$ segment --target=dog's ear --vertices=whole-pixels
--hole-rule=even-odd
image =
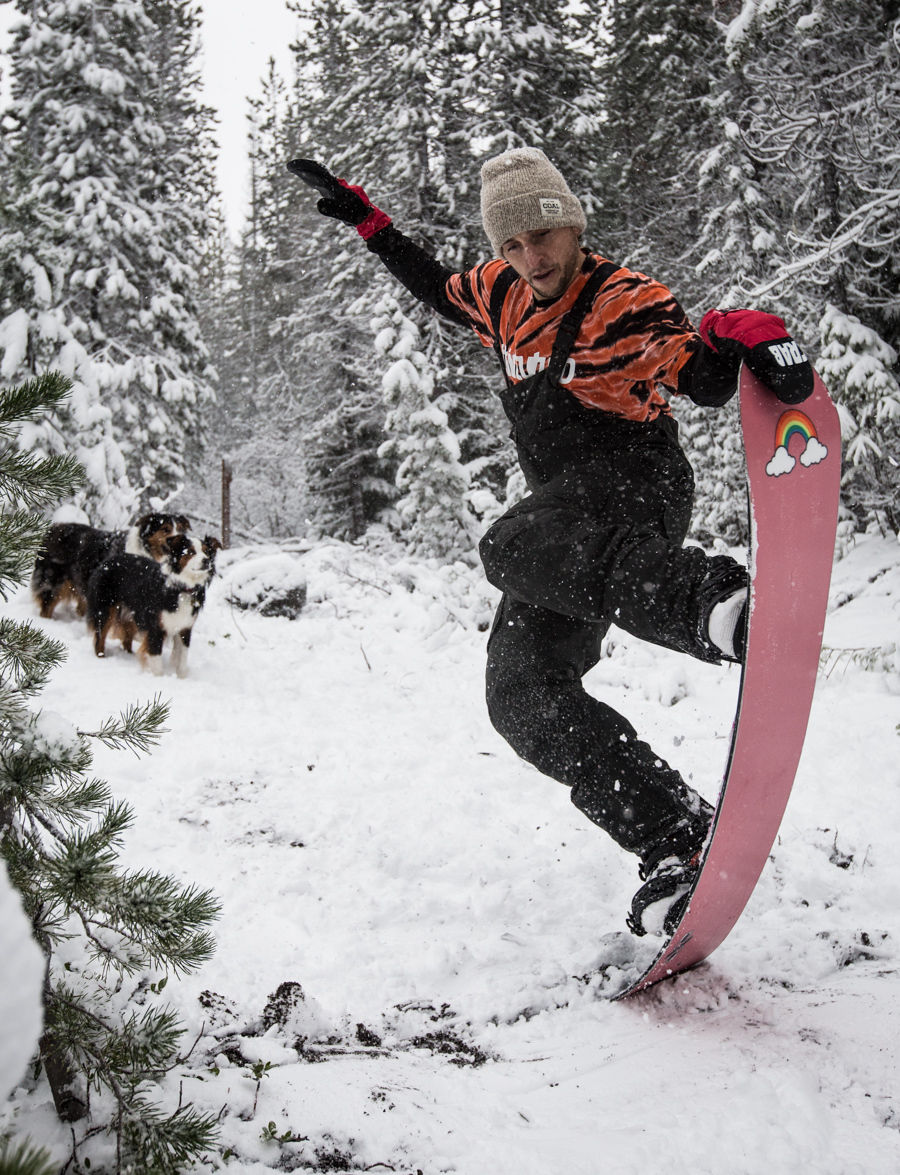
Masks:
[[[147,539],[155,532],[160,529],[162,522],[162,516],[157,513],[149,513],[140,517],[135,524],[142,543],[146,543]]]
[[[172,516],[174,526],[178,530],[185,532],[189,531],[191,527],[191,523],[187,516],[181,514]]]

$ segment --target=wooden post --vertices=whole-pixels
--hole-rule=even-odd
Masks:
[[[231,492],[232,470],[230,464],[223,457],[222,462],[221,486],[222,542],[223,548],[229,548],[231,539]]]

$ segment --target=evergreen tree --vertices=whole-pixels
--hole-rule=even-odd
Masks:
[[[897,377],[899,356],[878,334],[854,316],[845,314],[828,304],[821,321],[821,350],[818,363],[819,372],[827,387],[840,389],[839,411],[846,448],[847,467],[844,478],[845,496],[853,507],[861,525],[875,520],[884,529],[900,533],[900,385]]]
[[[130,479],[148,495],[168,493],[182,480],[201,430],[203,406],[211,399],[210,372],[196,317],[197,270],[207,228],[205,208],[210,189],[209,137],[210,113],[197,101],[196,4],[186,0],[61,0],[16,0],[21,17],[11,46],[11,102],[7,117],[12,180],[0,256],[4,279],[3,370],[7,378],[19,378],[59,366],[111,410],[116,439],[125,455]],[[72,401],[73,418],[55,422],[65,441],[89,426],[90,409],[78,414],[77,399]]]
[[[811,348],[819,334],[826,344],[830,388],[850,425],[853,468],[845,486],[845,498],[860,518],[895,494],[897,461],[896,390],[900,322],[896,297],[900,243],[900,152],[895,131],[900,121],[900,25],[896,0],[815,0],[813,4],[784,0],[778,4],[748,3],[729,31],[730,58],[746,82],[733,115],[745,153],[765,173],[768,199],[779,231],[766,237],[775,241],[773,270],[750,291],[750,298],[782,311],[797,335]],[[859,344],[862,368],[848,359]]]
[[[604,248],[604,180],[603,103],[597,87],[596,59],[602,31],[594,12],[556,0],[531,0],[524,4],[502,0],[486,5],[477,0],[470,0],[449,10],[447,26],[435,43],[435,56],[430,72],[443,79],[445,173],[449,179],[451,219],[448,243],[438,253],[450,266],[463,267],[487,258],[490,250],[481,224],[479,170],[483,160],[508,148],[539,146],[561,170],[584,206],[588,219],[586,244]],[[496,390],[497,370],[491,353],[481,353],[461,336],[458,329],[438,324],[427,329],[440,337],[440,360],[454,375],[450,420],[459,438],[474,498],[501,503],[517,464]]]
[[[744,291],[766,272],[766,251],[774,238],[760,175],[746,156],[735,125],[728,123],[733,89],[741,86],[741,75],[728,73],[725,60],[725,31],[721,21],[739,10],[737,0],[714,3],[679,3],[674,0],[617,0],[608,13],[609,46],[599,68],[600,86],[607,105],[604,228],[607,235],[606,252],[667,283],[696,322],[710,306],[746,305]],[[674,404],[683,442],[696,474],[696,502],[692,524],[694,537],[707,544],[746,542],[745,473],[736,404],[715,412],[679,401]]]
[[[370,325],[371,309],[391,281],[349,228],[318,216],[311,194],[289,176],[295,203],[280,246],[289,250],[291,268],[300,277],[292,310],[280,323],[297,389],[309,493],[309,516],[314,531],[349,538],[358,538],[394,497],[393,472],[377,452],[385,434],[379,372],[373,369]],[[390,202],[373,157],[369,133],[361,136],[351,128],[366,125],[383,75],[368,78],[374,92],[367,96],[362,76],[362,50],[356,5],[344,10],[328,0],[308,13],[311,36],[295,48],[295,91],[280,164],[292,156],[315,157],[358,183],[367,183],[373,199]],[[300,3],[288,6],[302,15]]]
[[[146,752],[160,736],[168,709],[158,701],[128,709],[118,720],[107,720],[93,734],[77,730],[60,715],[30,707],[65,650],[33,626],[0,620],[0,851],[47,961],[40,1059],[60,1119],[73,1123],[96,1117],[76,1146],[89,1166],[110,1157],[110,1170],[175,1173],[212,1143],[215,1121],[181,1105],[169,1111],[149,1097],[153,1085],[175,1064],[181,1031],[171,1010],[157,1006],[155,996],[163,983],[150,985],[150,967],[186,973],[210,957],[214,944],[206,927],[218,911],[212,896],[150,870],[126,870],[116,862],[119,845],[133,818],[127,805],[113,801],[107,784],[90,776],[92,741]],[[14,389],[0,392],[0,482],[5,507],[0,515],[0,593],[5,597],[31,563],[43,529],[39,514],[78,480],[78,467],[71,457],[42,458],[23,453],[15,442],[22,423],[57,405],[70,386],[61,376],[47,375]],[[111,1148],[98,1139],[96,1125],[114,1139]],[[17,1162],[38,1162],[20,1151]],[[102,1094],[92,1107],[92,1091]]]
[[[213,320],[214,361],[220,377],[220,404],[214,417],[213,434],[215,453],[226,456],[233,470],[232,494],[235,525],[269,536],[282,537],[304,531],[308,508],[301,407],[308,367],[295,352],[289,323],[302,287],[302,272],[293,260],[294,222],[303,193],[284,167],[289,148],[285,139],[294,118],[287,87],[270,59],[259,95],[249,101],[248,134],[250,196],[247,221],[234,248],[226,242],[220,257],[215,299],[207,302],[205,316]]]
[[[397,484],[402,494],[397,505],[406,542],[412,554],[446,560],[473,559],[475,543],[475,520],[465,502],[469,481],[460,463],[458,441],[449,428],[446,414],[432,397],[433,389],[428,363],[418,347],[420,338],[414,323],[403,314],[393,296],[384,297],[372,322],[376,333],[376,350],[392,361],[383,378],[384,399],[390,408],[386,426],[389,436],[381,451],[398,461]]]
[[[686,258],[699,230],[696,161],[711,145],[716,125],[707,117],[706,100],[719,67],[720,41],[716,19],[722,4],[709,5],[708,0],[618,0],[608,8],[605,24],[610,42],[599,63],[598,78],[607,113],[603,131],[604,198],[603,227],[609,254],[668,283],[683,299],[690,299],[692,281]]]

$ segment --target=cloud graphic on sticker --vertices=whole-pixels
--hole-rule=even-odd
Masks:
[[[788,450],[785,446],[779,446],[776,450],[772,458],[766,466],[766,473],[770,476],[777,477],[791,472],[794,468],[796,464],[795,458],[791,456]]]
[[[828,449],[815,436],[810,438],[800,458],[801,463],[806,467],[819,463],[827,457]]]

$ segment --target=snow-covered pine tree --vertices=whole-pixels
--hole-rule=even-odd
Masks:
[[[5,122],[13,165],[7,210],[7,239],[0,249],[4,271],[4,373],[12,379],[58,367],[72,375],[112,413],[116,440],[125,454],[130,478],[148,495],[169,493],[182,479],[201,432],[203,406],[212,397],[207,355],[196,322],[197,268],[206,233],[206,202],[211,184],[209,113],[198,101],[196,4],[186,0],[16,0],[20,18],[10,49],[11,99]],[[55,421],[64,439],[85,426],[81,420]]]
[[[840,390],[838,402],[847,463],[844,475],[844,496],[862,527],[876,522],[883,530],[900,534],[900,388],[897,352],[874,331],[855,318],[828,304],[821,321],[821,348],[817,368],[827,387]]]
[[[313,529],[321,532],[357,538],[396,495],[390,463],[378,457],[384,419],[380,372],[372,367],[371,308],[393,282],[349,228],[317,215],[311,191],[298,191],[302,206],[290,236],[294,269],[302,275],[293,315],[281,325],[293,347],[291,366],[299,381]],[[315,158],[367,189],[407,229],[404,214],[410,197],[398,198],[387,156],[402,136],[396,123],[408,115],[401,93],[404,78],[393,77],[395,23],[388,17],[395,6],[375,4],[339,6],[327,0],[309,12],[309,36],[295,47],[295,119],[290,129],[290,155]],[[403,18],[406,32],[405,54],[411,50],[415,14]],[[408,144],[394,162],[401,171],[411,149]],[[289,7],[301,14],[303,5],[292,2]],[[374,60],[380,64],[375,72],[365,63]]]
[[[72,500],[95,524],[112,530],[124,524],[134,507],[135,495],[127,478],[124,456],[114,437],[111,413],[102,401],[107,370],[92,359],[86,346],[77,338],[58,299],[58,288],[53,288],[64,265],[58,251],[52,264],[46,251],[41,265],[30,251],[31,239],[22,226],[21,206],[15,210],[6,205],[0,220],[0,379],[13,379],[17,373],[41,372],[54,364],[72,380],[72,394],[41,419],[24,422],[22,447],[49,456],[73,453],[88,475],[84,482],[73,490]],[[10,190],[22,190],[22,159],[12,156],[7,173]]]
[[[787,0],[777,6],[753,5],[739,25],[740,35],[754,46],[744,69],[755,96],[766,94],[766,102],[747,100],[739,117],[750,155],[785,178],[782,256],[776,274],[756,291],[761,296],[775,290],[803,323],[802,339],[811,343],[818,332],[836,354],[829,361],[832,394],[854,419],[854,466],[845,488],[845,501],[859,518],[873,511],[886,518],[878,503],[891,500],[896,492],[896,468],[900,460],[896,422],[897,353],[900,348],[900,316],[897,312],[900,245],[900,148],[895,130],[900,123],[900,14],[895,0],[814,0],[813,4]],[[858,342],[866,357],[859,365],[846,360]]]
[[[389,407],[386,428],[389,438],[382,447],[382,453],[397,462],[397,484],[402,494],[396,505],[406,543],[412,554],[446,561],[461,560],[473,561],[476,542],[476,519],[467,506],[468,479],[459,459],[459,444],[448,425],[447,416],[433,396],[433,385],[428,363],[419,348],[420,336],[416,325],[402,312],[396,298],[387,294],[379,304],[372,322],[376,351],[390,363],[383,377],[384,400]]]
[[[776,268],[779,260],[779,210],[763,167],[750,158],[733,116],[747,87],[740,68],[725,69],[725,39],[721,35],[715,43],[722,56],[722,68],[715,73],[705,106],[711,125],[718,128],[718,141],[698,158],[694,179],[701,222],[698,233],[687,241],[686,256],[695,262],[693,279],[684,277],[687,295],[686,308],[697,323],[706,309],[714,307],[729,308],[750,305],[792,318],[788,309],[775,296],[758,305],[748,293]],[[745,499],[745,471],[736,400],[723,409],[713,410],[679,402],[674,406],[682,429],[682,440],[696,474],[696,500],[692,523],[693,536],[708,545],[718,540],[730,545],[743,544],[748,539]]]
[[[249,203],[247,217],[237,242],[224,244],[214,295],[206,298],[204,316],[216,323],[210,336],[214,363],[220,377],[218,410],[212,415],[213,451],[226,456],[233,470],[232,495],[234,523],[245,530],[280,538],[303,532],[308,511],[302,416],[302,403],[308,372],[306,363],[298,362],[290,322],[303,287],[303,268],[293,257],[297,221],[302,210],[302,191],[284,167],[289,150],[287,136],[296,119],[292,96],[270,58],[257,95],[248,100]]]
[[[594,164],[588,132],[599,127],[590,81],[590,53],[579,40],[591,23],[558,0],[544,0],[522,12],[515,6],[466,3],[449,7],[434,0],[399,5],[396,0],[354,0],[329,17],[327,6],[316,8],[319,24],[301,54],[309,85],[299,107],[312,150],[338,173],[364,185],[374,201],[391,214],[399,227],[453,268],[467,266],[484,257],[487,247],[480,225],[478,168],[484,156],[526,141],[541,144],[577,177],[589,175]],[[438,398],[458,439],[475,488],[487,490],[478,500],[500,500],[514,461],[500,407],[490,385],[495,376],[489,357],[471,340],[419,306],[404,308],[419,328]],[[388,287],[376,264],[351,242],[338,259],[342,272],[327,289],[332,302],[345,289],[369,288],[372,302]],[[360,359],[358,328],[334,350],[342,356]],[[327,232],[327,256],[334,257],[335,229]],[[591,203],[590,184],[573,183]]]
[[[562,0],[530,0],[525,5],[504,0],[488,4],[467,0],[462,15],[469,61],[459,56],[451,65],[450,81],[465,112],[465,130],[479,160],[513,147],[534,146],[541,148],[561,170],[583,203],[590,222],[602,207],[603,143],[601,129],[605,114],[597,90],[596,59],[603,33],[596,15],[583,6],[569,4]]]
[[[749,305],[782,315],[802,337],[803,315],[773,292],[764,299],[754,298],[752,291],[774,273],[782,257],[784,180],[749,153],[737,119],[750,94],[745,67],[756,45],[738,21],[717,25],[710,20],[710,43],[706,51],[708,66],[706,90],[691,108],[704,120],[714,141],[703,144],[702,135],[696,133],[686,164],[686,184],[695,194],[697,229],[689,232],[689,222],[682,222],[683,239],[678,267],[691,262],[694,273],[682,269],[685,307],[696,322],[712,306],[727,308]],[[679,403],[674,406],[682,427],[682,439],[696,474],[696,500],[692,525],[693,535],[704,543],[742,544],[746,542],[745,474],[736,400],[724,409],[712,410]],[[717,10],[718,19],[737,15],[741,5],[730,3]]]
[[[409,236],[452,268],[473,260],[472,228],[477,229],[477,166],[466,139],[467,158],[462,154],[459,127],[462,38],[463,10],[449,9],[437,0],[418,0],[412,5],[394,0],[359,0],[347,22],[347,31],[354,40],[354,57],[363,62],[373,54],[383,65],[374,96],[362,75],[349,91],[332,89],[329,116],[343,126],[359,122],[366,127],[362,150],[355,143],[343,141],[337,164],[347,172],[354,166],[371,179],[369,190]],[[455,434],[456,461],[466,461],[482,484],[498,486],[505,480],[508,463],[497,403],[485,387],[490,366],[465,334],[410,298],[369,257],[363,257],[370,285],[402,300],[405,313],[420,333],[418,349],[426,365],[431,398],[440,404],[441,431]],[[446,548],[449,541],[444,533],[435,537],[435,548]],[[394,444],[381,449],[384,457],[400,455]],[[467,516],[469,508],[461,499],[453,508]],[[409,445],[420,444],[422,437],[409,437]],[[444,492],[450,492],[453,479],[445,481]],[[479,232],[475,255],[482,249]],[[413,541],[423,550],[421,536]]]
[[[709,117],[704,104],[720,63],[717,19],[723,5],[680,0],[618,0],[605,11],[604,28],[609,40],[601,52],[596,81],[607,113],[603,128],[604,242],[611,255],[668,283],[683,300],[691,300],[693,275],[687,263],[687,253],[699,230],[698,216],[696,158],[710,148],[716,125]]]
[[[666,283],[695,321],[712,305],[733,305],[731,285],[742,281],[744,252],[754,256],[749,240],[763,241],[743,223],[755,210],[752,180],[721,123],[724,61],[722,18],[741,7],[735,0],[715,4],[661,0],[621,0],[608,8],[603,24],[608,40],[601,53],[597,73],[599,91],[608,113],[603,129],[603,208],[600,218],[603,251]],[[697,488],[693,522],[694,536],[705,543],[738,543],[746,537],[742,450],[733,407],[715,413],[678,400],[674,405],[682,430],[682,441],[694,466]],[[704,191],[710,192],[710,207],[703,204]]]
[[[161,981],[151,985],[151,969],[178,974],[192,970],[211,955],[214,943],[207,927],[218,911],[212,895],[152,871],[123,869],[116,860],[121,838],[133,820],[129,806],[113,800],[107,783],[90,776],[93,742],[146,752],[161,735],[168,708],[157,699],[104,722],[95,733],[82,732],[60,715],[31,705],[66,652],[31,624],[0,620],[0,852],[47,962],[40,1062],[60,1119],[73,1124],[73,1160],[77,1167],[116,1171],[150,1171],[173,1175],[212,1144],[215,1121],[183,1105],[166,1106],[150,1094],[177,1059],[181,1031],[172,1011],[157,1004]],[[5,598],[30,565],[44,527],[39,514],[76,483],[80,472],[72,457],[41,457],[21,452],[17,440],[22,424],[43,411],[55,409],[71,385],[53,373],[0,393],[0,594]]]

